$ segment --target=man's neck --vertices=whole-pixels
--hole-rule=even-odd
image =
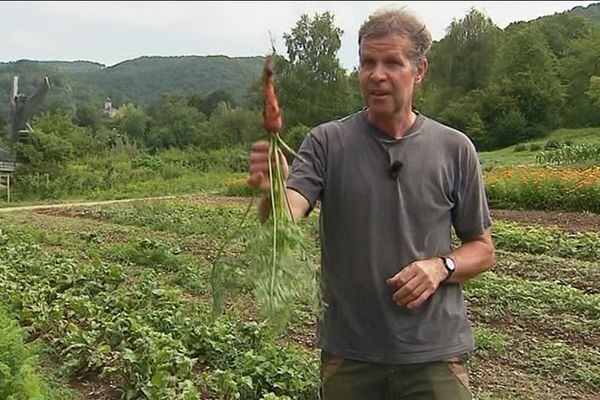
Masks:
[[[389,118],[383,119],[373,113],[367,108],[367,119],[380,130],[395,139],[400,139],[405,136],[406,132],[412,127],[416,119],[416,114],[411,109],[406,113],[399,115],[395,115]]]

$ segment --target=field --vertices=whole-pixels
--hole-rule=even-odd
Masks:
[[[532,165],[536,163],[536,155],[540,149],[544,149],[545,145],[549,142],[596,145],[600,145],[600,128],[594,128],[572,129],[558,129],[551,132],[548,136],[525,143],[521,143],[523,151],[515,151],[516,146],[510,146],[499,150],[480,153],[480,157],[485,167],[520,165]]]
[[[0,287],[4,305],[26,331],[26,341],[37,346],[43,375],[62,388],[59,395],[49,394],[47,398],[96,399],[140,398],[159,399],[287,399],[317,399],[318,375],[318,353],[314,346],[314,318],[301,303],[295,311],[290,325],[278,336],[259,322],[245,273],[248,267],[242,243],[256,229],[252,222],[239,230],[247,199],[190,196],[173,199],[97,206],[0,212]],[[521,399],[597,399],[600,391],[600,237],[596,229],[600,221],[594,215],[555,213],[548,219],[543,213],[497,211],[494,233],[498,251],[496,268],[464,286],[478,347],[469,360],[474,391],[480,400]],[[225,316],[211,320],[211,266],[220,249],[228,266]],[[318,259],[316,215],[304,222],[304,229],[315,235],[314,262]]]

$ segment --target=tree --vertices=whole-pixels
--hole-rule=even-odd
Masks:
[[[288,58],[276,57],[275,64],[276,80],[279,91],[279,97],[286,125],[292,126],[300,124],[312,126],[335,117],[341,116],[347,113],[353,105],[348,105],[349,83],[345,70],[341,67],[337,54],[341,44],[342,30],[334,25],[334,15],[328,11],[310,18],[306,13],[302,15],[290,33],[284,34]]]
[[[525,138],[530,138],[541,136],[557,125],[561,109],[564,103],[564,92],[557,75],[557,61],[540,30],[535,27],[528,26],[510,33],[501,49],[497,64],[498,68],[495,78],[496,82],[501,82],[501,94],[514,99],[518,107],[519,112],[527,123]]]
[[[95,106],[92,102],[85,102],[79,104],[76,109],[75,115],[73,119],[76,124],[80,126],[86,126],[90,128],[95,132],[99,129],[102,123],[102,119],[101,112],[100,108]]]
[[[32,122],[34,139],[31,144],[19,143],[15,145],[15,150],[19,159],[25,164],[30,172],[48,172],[55,171],[64,167],[68,161],[92,154],[96,154],[102,150],[99,142],[95,141],[89,128],[77,126],[72,122],[71,115],[64,112],[60,112],[51,114],[46,112],[35,118]]]
[[[211,92],[208,96],[198,95],[194,95],[190,97],[189,104],[197,109],[208,117],[210,117],[214,110],[221,104],[226,104],[230,107],[235,107],[236,103],[232,96],[227,92],[223,90],[218,90]]]
[[[192,144],[197,144],[201,136],[203,125],[207,117],[194,107],[188,105],[188,99],[183,93],[175,92],[164,95],[159,106],[153,113],[153,124],[150,129],[150,136],[148,141],[152,149],[156,150],[164,148],[169,148],[173,147],[182,148]]]
[[[438,83],[446,84],[452,87],[454,91],[458,89],[464,93],[477,88],[482,88],[489,82],[498,47],[501,30],[482,12],[472,8],[464,18],[459,20],[454,19],[447,29],[447,33],[443,40],[432,50],[430,60],[431,64],[430,79]]]
[[[213,149],[234,146],[240,144],[249,144],[264,137],[265,132],[263,127],[262,116],[261,112],[257,110],[248,110],[244,108],[231,108],[225,103],[221,103],[213,112],[204,132],[202,133],[201,146],[206,149]]]
[[[124,135],[133,141],[144,146],[151,146],[151,145],[148,135],[148,126],[150,118],[145,112],[142,107],[127,103],[119,108],[117,116],[110,120],[109,125],[117,130],[120,134]]]
[[[586,93],[590,98],[592,101],[596,106],[600,106],[600,76],[592,76],[590,79],[590,83],[588,91]]]
[[[561,59],[560,64],[559,75],[562,82],[566,89],[566,100],[564,109],[562,113],[565,126],[571,127],[600,126],[600,114],[592,102],[592,97],[586,93],[591,89],[590,85],[591,83],[590,79],[594,76],[600,76],[600,63],[598,60],[598,54],[600,54],[600,28],[596,28],[595,32],[587,37],[577,39],[569,43],[565,56]]]

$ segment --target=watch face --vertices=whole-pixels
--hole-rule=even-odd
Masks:
[[[453,260],[451,258],[447,257],[445,259],[444,257],[446,268],[452,271],[456,270],[455,269],[455,264]]]

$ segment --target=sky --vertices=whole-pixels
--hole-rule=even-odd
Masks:
[[[110,66],[129,59],[145,56],[224,55],[232,57],[266,55],[270,50],[270,31],[273,37],[277,51],[284,54],[286,49],[283,34],[291,31],[302,14],[312,15],[328,11],[334,13],[334,24],[343,30],[342,46],[338,55],[343,66],[350,69],[357,65],[357,31],[364,20],[376,9],[389,5],[405,6],[421,18],[428,26],[435,41],[444,37],[446,29],[453,19],[460,19],[473,7],[487,14],[498,27],[504,28],[512,22],[529,20],[597,2],[591,1],[446,1],[381,2],[377,1],[347,2],[292,2],[276,1],[262,2],[214,1],[192,2],[159,1],[151,2],[92,1],[82,2],[22,2],[0,1],[0,62],[16,61],[21,59],[70,61],[77,60],[93,61]]]

